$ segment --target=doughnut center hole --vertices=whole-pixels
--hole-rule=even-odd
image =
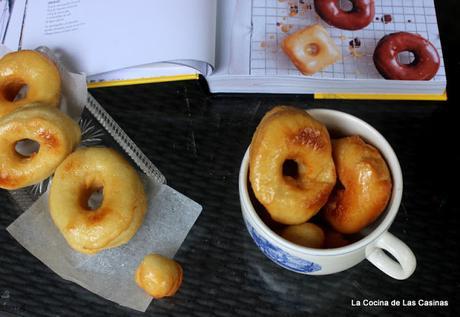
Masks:
[[[290,177],[294,179],[298,179],[299,177],[299,168],[298,164],[295,160],[289,159],[288,159],[284,161],[282,168],[283,176],[288,177]]]
[[[339,2],[339,6],[341,10],[347,12],[351,12],[354,8],[353,2],[350,0],[340,0]]]
[[[97,187],[93,188],[89,191],[85,209],[89,210],[90,211],[94,211],[98,209],[102,206],[103,200],[104,200],[103,187],[101,186],[102,187]]]
[[[409,51],[402,51],[404,52],[400,52],[397,57],[398,62],[403,65],[410,65],[414,64],[415,60],[415,55],[413,52]]]
[[[15,151],[20,157],[25,159],[30,158],[34,156],[38,153],[40,148],[40,144],[37,142],[33,140],[29,139],[23,139],[16,142],[14,148]]]
[[[5,89],[3,89],[3,96],[6,101],[11,102],[15,102],[25,98],[27,96],[28,90],[28,85],[22,82],[11,82],[6,85]]]
[[[305,51],[307,55],[313,56],[317,56],[319,54],[320,48],[317,44],[314,43],[310,43],[305,46]]]

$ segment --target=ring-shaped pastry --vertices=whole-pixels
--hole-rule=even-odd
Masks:
[[[325,126],[310,116],[303,110],[291,107],[280,106],[276,107],[265,115],[254,134],[250,149],[250,166],[249,177],[255,196],[275,221],[285,224],[300,224],[305,222],[315,215],[326,202],[330,193],[335,185],[336,177],[331,151],[331,144],[329,134]],[[297,167],[295,173],[285,173],[286,163],[291,163]]]
[[[92,254],[127,243],[137,231],[143,220],[147,205],[143,184],[134,168],[119,154],[114,150],[107,148],[91,147],[93,148],[82,148],[71,154],[58,168],[53,178],[49,198],[49,206],[52,219],[71,247],[80,252],[88,254]],[[93,210],[88,202],[91,195],[100,190],[103,194],[102,204]]]
[[[352,8],[349,12],[341,8],[340,0],[315,0],[314,3],[315,9],[317,13],[324,21],[330,25],[341,29],[350,30],[359,30],[364,28],[370,24],[373,20],[375,15],[375,5],[374,0],[350,0]]]
[[[420,35],[406,32],[399,32],[387,35],[380,40],[374,52],[373,58],[375,66],[382,76],[387,79],[400,80],[431,80],[438,72],[441,62],[438,51],[434,45]],[[408,64],[401,63],[399,59],[399,54],[403,52],[411,52],[414,56],[414,60]]]
[[[72,152],[79,143],[81,138],[81,131],[79,126],[76,122],[56,108],[44,105],[27,105],[0,118],[0,188],[12,190],[35,184],[51,176],[60,163]],[[36,142],[40,147],[29,155],[23,155],[17,151],[17,147],[20,142],[27,140]]]
[[[0,117],[25,105],[32,103],[38,103],[54,107],[58,107],[61,94],[61,81],[58,69],[54,63],[44,55],[36,51],[28,50],[24,50],[10,53],[8,53],[0,59]],[[23,87],[27,88],[24,98],[16,99],[18,93]]]

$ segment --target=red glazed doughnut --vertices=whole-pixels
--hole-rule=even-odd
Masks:
[[[341,29],[350,30],[357,30],[362,29],[369,25],[372,22],[375,15],[375,5],[374,0],[350,0],[353,6],[353,8],[349,11],[343,10],[340,5],[340,0],[315,0],[314,3],[315,9],[317,13],[324,21],[333,26]]]
[[[376,67],[383,77],[387,79],[402,80],[431,80],[436,74],[440,66],[440,58],[437,50],[431,42],[419,35],[406,32],[400,32],[387,35],[380,40],[375,50],[373,58]],[[415,58],[413,62],[409,64],[401,64],[398,58],[398,54],[406,51],[413,53]]]

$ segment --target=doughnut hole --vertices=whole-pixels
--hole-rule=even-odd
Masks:
[[[409,51],[403,51],[399,53],[398,52],[397,59],[400,65],[411,65],[415,64],[416,58],[415,54],[413,52]]]
[[[304,48],[306,54],[310,56],[317,56],[319,54],[320,50],[320,46],[314,43],[308,43]]]
[[[340,0],[339,2],[339,6],[341,10],[347,12],[351,12],[354,8],[353,2],[350,0]]]
[[[104,187],[102,183],[98,182],[92,182],[89,186],[85,186],[81,191],[80,196],[80,205],[83,210],[90,211],[96,211],[102,206],[104,199]]]
[[[17,141],[14,145],[14,150],[15,154],[19,156],[22,159],[28,159],[33,157],[38,153],[40,149],[40,145],[38,142],[31,139],[24,139]]]
[[[300,161],[293,159],[286,159],[282,166],[282,174],[284,179],[287,183],[291,185],[299,188],[303,188],[304,184],[304,175],[305,177],[307,166]]]
[[[6,101],[13,102],[23,99],[27,96],[28,88],[27,84],[21,81],[12,81],[7,83],[2,91],[3,93],[3,97]]]
[[[289,159],[288,159],[284,161],[282,168],[284,177],[290,177],[294,179],[298,179],[299,175],[299,168],[298,164],[295,160]]]

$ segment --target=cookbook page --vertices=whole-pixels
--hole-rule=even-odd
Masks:
[[[378,42],[385,35],[396,32],[403,31],[419,34],[433,43],[437,49],[441,58],[441,67],[433,80],[442,82],[446,81],[441,45],[435,9],[434,0],[409,0],[405,1],[375,0],[375,16],[373,22],[363,29],[356,31],[342,30],[329,25],[322,20],[315,11],[313,0],[252,0],[252,11],[253,33],[251,40],[250,74],[256,76],[278,76],[305,77],[299,72],[280,47],[281,43],[285,37],[308,25],[319,23],[324,26],[339,48],[342,56],[341,60],[307,78],[324,79],[383,79],[373,64],[373,53]],[[407,52],[400,57],[403,63],[409,63],[413,57]]]
[[[76,71],[82,71],[89,75],[101,73],[132,66],[156,62],[175,62],[179,64],[196,66],[202,64],[214,66],[215,44],[216,0],[176,0],[172,1],[160,0],[153,1],[147,0],[126,1],[120,0],[103,1],[99,0],[55,0],[51,1],[27,1],[20,45],[21,49],[31,49],[44,45],[59,53],[66,64]]]

